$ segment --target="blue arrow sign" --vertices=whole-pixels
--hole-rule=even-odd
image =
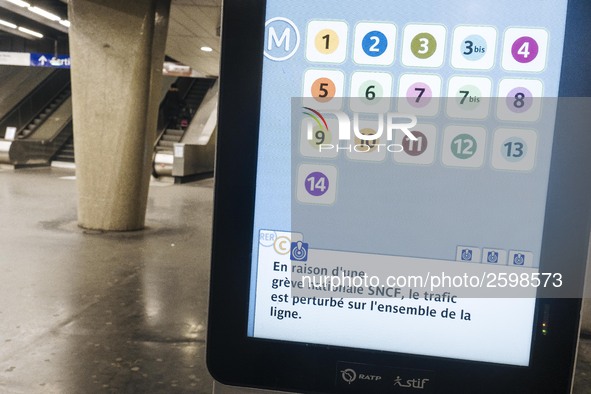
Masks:
[[[55,56],[51,54],[46,54],[30,53],[30,62],[31,66],[42,67],[66,68],[70,68],[71,60],[69,55],[61,55]]]

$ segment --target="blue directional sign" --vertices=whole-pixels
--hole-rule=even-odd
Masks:
[[[58,55],[46,54],[30,53],[30,66],[41,67],[68,68],[70,68],[71,60],[69,55]]]

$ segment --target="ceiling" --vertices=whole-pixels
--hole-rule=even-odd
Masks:
[[[220,40],[218,35],[220,23],[221,0],[173,0],[171,10],[166,51],[167,55],[191,67],[195,70],[204,74],[217,76],[219,71],[220,47]],[[211,52],[204,52],[199,49],[206,45],[214,50]]]
[[[191,67],[200,74],[207,76],[218,76],[220,51],[219,31],[221,8],[221,0],[172,0],[166,48],[166,55]],[[54,40],[63,39],[66,34],[63,26],[27,12],[4,0],[0,0],[0,18],[20,26],[24,26],[44,34],[43,40]],[[43,8],[63,18],[67,18],[67,0],[25,0],[32,5]],[[24,38],[29,38],[21,32],[12,33],[9,29],[4,29],[0,26],[1,34],[14,34]],[[200,47],[212,47],[212,52],[203,52]]]

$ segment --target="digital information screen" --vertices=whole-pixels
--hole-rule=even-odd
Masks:
[[[404,353],[523,366],[530,363],[536,291],[542,286],[561,286],[560,272],[541,272],[539,263],[564,40],[567,2],[558,1],[542,7],[537,0],[480,3],[457,0],[424,2],[379,0],[367,2],[267,0],[266,17],[249,316],[248,335],[252,337]]]

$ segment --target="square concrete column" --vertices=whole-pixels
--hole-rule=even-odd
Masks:
[[[76,169],[78,189],[78,221],[80,226],[91,229],[121,231],[142,229],[144,225],[153,150],[155,138],[159,96],[170,5],[170,0],[70,0],[69,4],[71,68]]]

